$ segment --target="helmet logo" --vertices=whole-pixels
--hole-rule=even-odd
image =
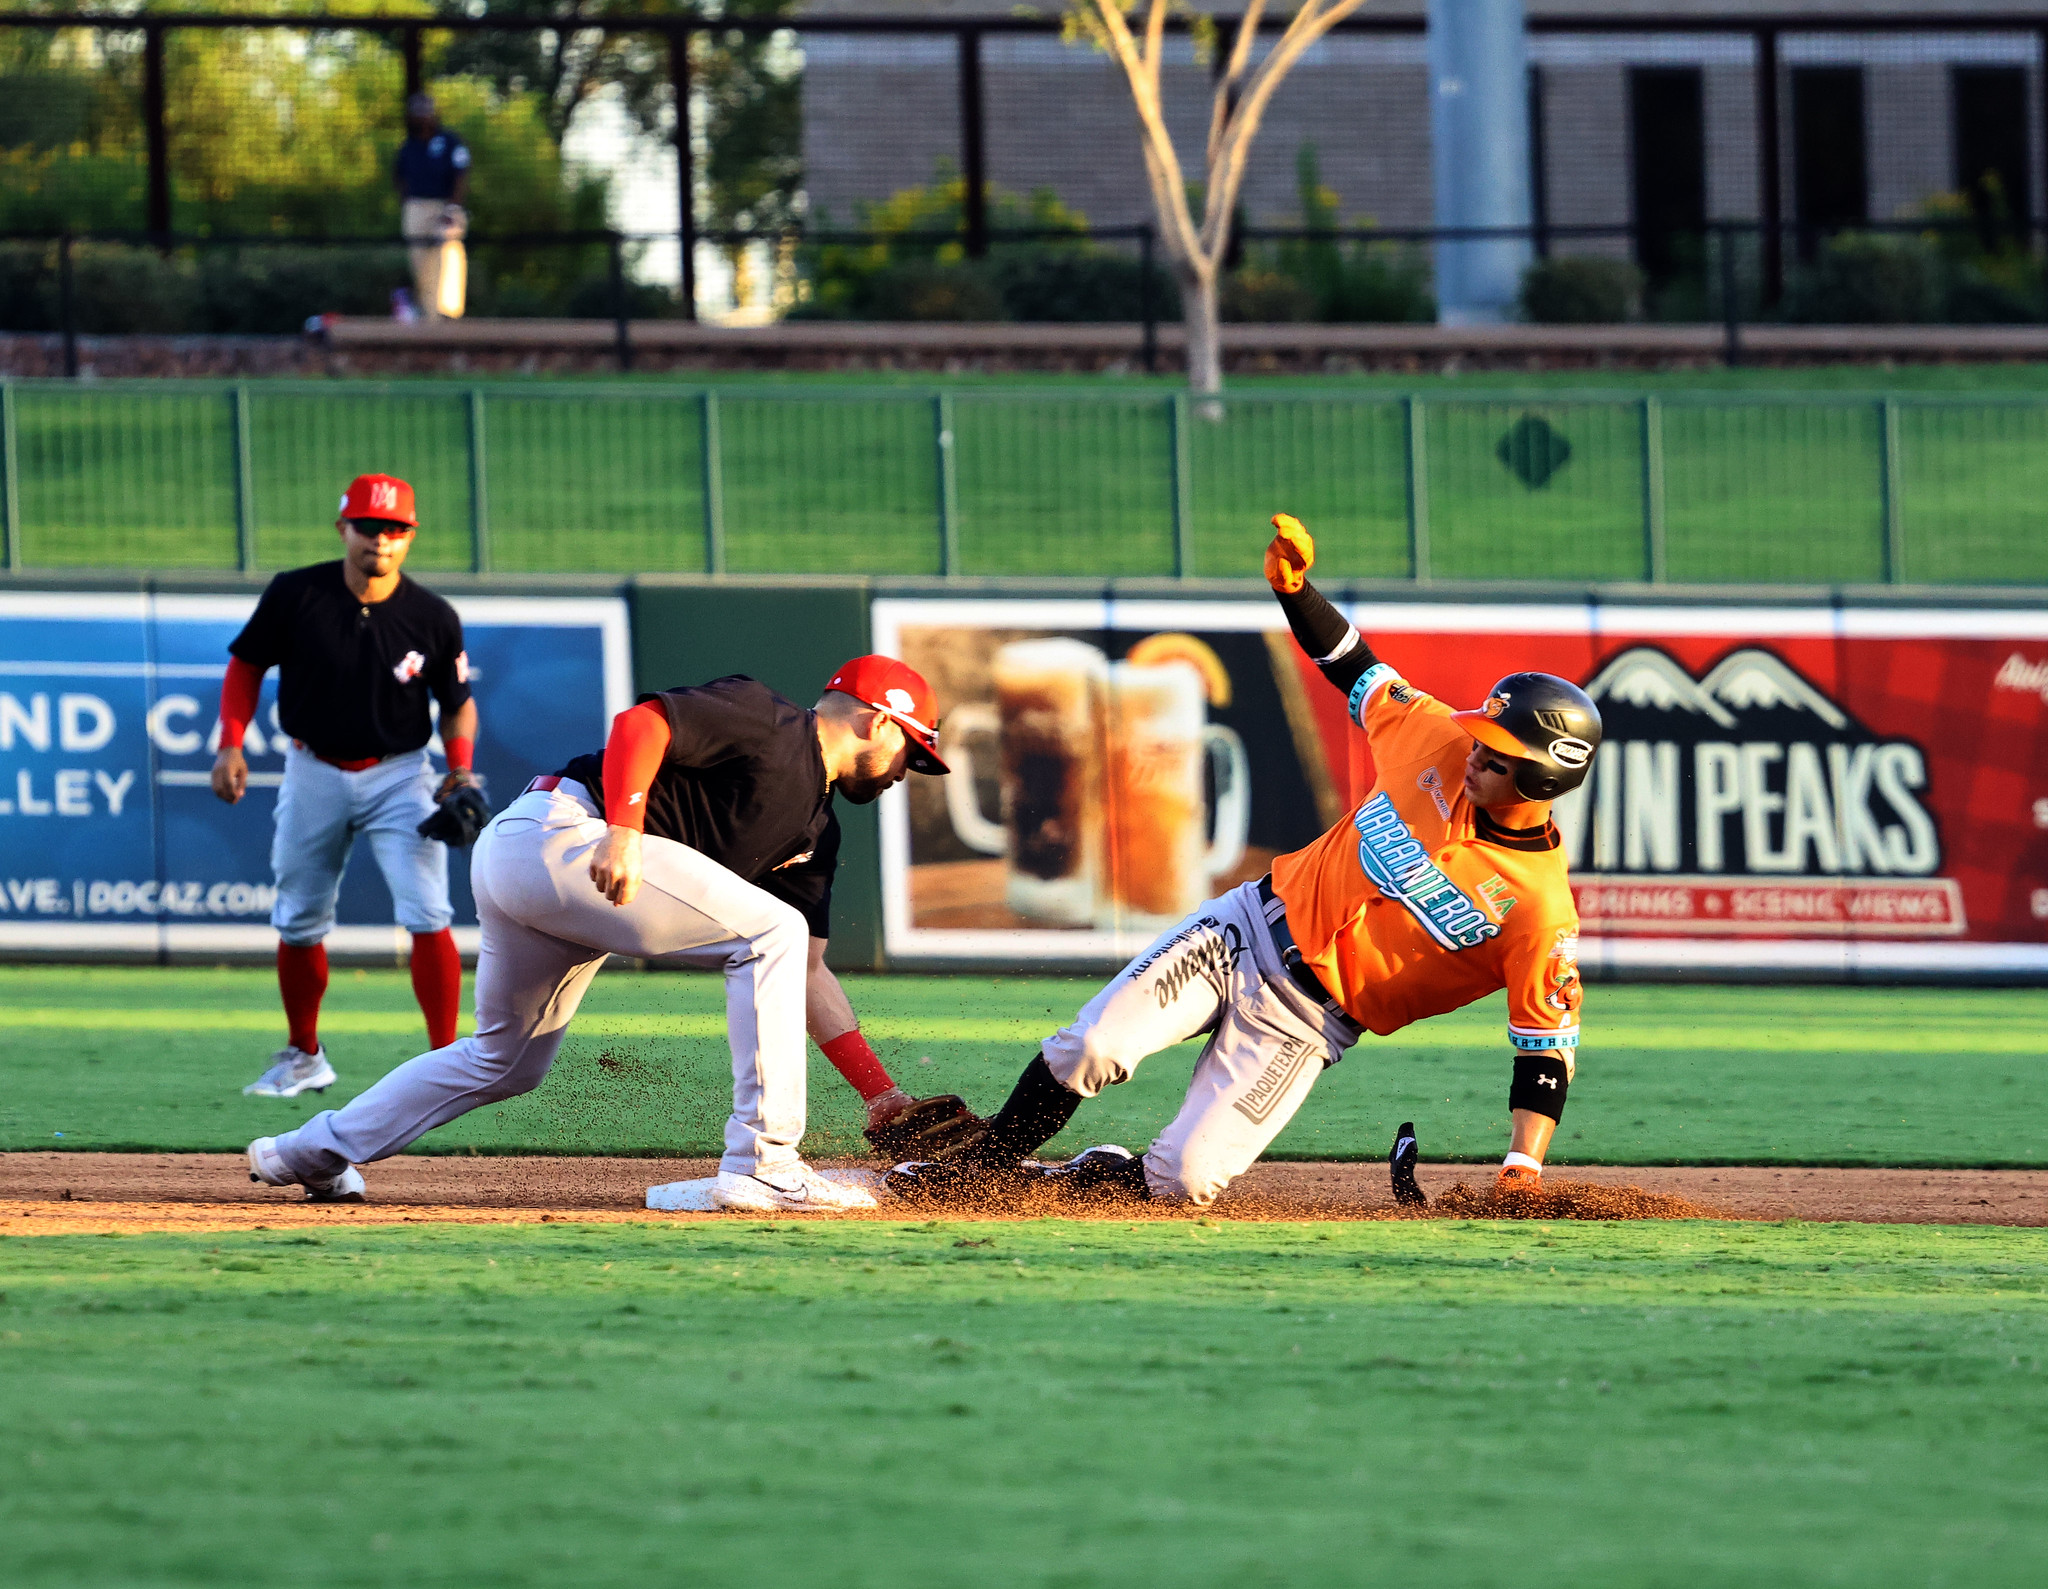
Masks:
[[[1586,741],[1577,737],[1565,736],[1553,740],[1548,747],[1550,758],[1562,767],[1574,770],[1585,766],[1592,756],[1594,747]]]
[[[1488,719],[1497,719],[1502,716],[1508,704],[1507,697],[1496,695],[1488,698],[1483,704],[1482,710]]]
[[[915,702],[910,693],[899,687],[893,687],[885,692],[884,699],[891,710],[904,713],[914,712]]]

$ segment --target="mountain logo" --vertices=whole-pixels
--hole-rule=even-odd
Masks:
[[[1781,656],[1760,646],[1738,647],[1697,678],[1661,648],[1637,645],[1608,660],[1584,686],[1601,708],[1606,733],[1587,783],[1559,803],[1558,817],[1576,869],[1633,874],[1746,874],[1778,877],[1873,876],[1926,877],[1938,872],[1943,858],[1939,832],[1926,804],[1927,760],[1919,744],[1880,735],[1859,722]]]

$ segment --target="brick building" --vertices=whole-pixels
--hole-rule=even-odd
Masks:
[[[1766,190],[1758,65],[1775,51],[1778,210],[1785,221],[1828,225],[1907,217],[1935,194],[1976,189],[1994,171],[2014,219],[2035,225],[2044,214],[2042,80],[2048,4],[2009,5],[1997,15],[1949,0],[1751,0],[1530,0],[1533,170],[1539,224],[1643,226],[1636,245],[1655,272],[1662,238],[1708,219],[1757,220]],[[1297,223],[1296,152],[1310,143],[1346,218],[1406,228],[1431,224],[1431,185],[1423,0],[1374,0],[1359,16],[1383,28],[1405,21],[1411,30],[1338,33],[1299,63],[1266,120],[1245,186],[1245,209],[1254,223]],[[955,35],[846,35],[804,30],[805,178],[812,214],[851,224],[857,203],[930,181],[939,161],[961,161],[960,47]],[[989,32],[979,42],[987,181],[1018,193],[1046,186],[1097,225],[1131,224],[1149,217],[1132,113],[1118,68],[1104,56],[1046,35]],[[1179,39],[1166,84],[1177,141],[1196,170],[1206,126],[1209,71]],[[890,14],[928,16],[940,27],[1013,15],[1005,0],[894,0]],[[819,22],[875,9],[855,0],[814,0],[804,15]],[[1569,244],[1574,251],[1629,249],[1619,240]]]

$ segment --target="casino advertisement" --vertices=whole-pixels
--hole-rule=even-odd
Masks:
[[[1606,733],[1586,784],[1554,805],[1583,927],[1582,962],[1591,971],[1956,977],[2048,974],[2048,613],[2025,610],[1394,602],[1344,605],[1379,655],[1415,685],[1459,707],[1478,705],[1499,676],[1531,668],[1579,682],[1601,707]],[[1357,809],[1374,783],[1372,755],[1339,696],[1300,652],[1273,602],[889,598],[873,604],[874,642],[923,670],[938,690],[953,778],[909,780],[883,807],[885,941],[892,960],[1109,965],[1128,957],[1200,901],[1251,877]]]
[[[276,670],[269,673],[244,746],[250,770],[248,794],[231,808],[209,789],[227,644],[254,610],[256,595],[78,594],[0,593],[0,951],[81,953],[248,952],[272,948],[271,818],[289,740],[276,727]],[[494,807],[507,803],[529,779],[602,742],[612,713],[631,703],[627,612],[621,600],[456,596],[481,723],[476,760]],[[343,882],[333,949],[377,953],[398,943],[391,903],[366,843],[357,843]],[[458,944],[473,952],[475,915],[467,884],[467,854],[450,854]]]

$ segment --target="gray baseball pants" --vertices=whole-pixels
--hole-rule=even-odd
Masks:
[[[285,944],[318,944],[333,930],[339,888],[355,839],[365,836],[392,897],[397,923],[414,934],[440,932],[452,923],[446,845],[420,836],[416,826],[434,812],[435,775],[425,749],[393,756],[370,768],[350,773],[320,760],[310,752],[290,744],[275,809],[271,863],[278,890],[271,921]]]
[[[1248,883],[1204,904],[1141,953],[1042,1047],[1053,1076],[1084,1099],[1128,1078],[1144,1057],[1207,1032],[1183,1106],[1143,1156],[1151,1196],[1206,1206],[1259,1157],[1295,1114],[1319,1077],[1360,1036],[1357,1027],[1319,1005],[1289,977],[1268,929],[1257,885]]]
[[[735,1095],[720,1168],[744,1175],[796,1161],[805,1124],[807,925],[801,914],[685,844],[650,836],[643,841],[643,886],[630,905],[613,906],[588,877],[589,858],[607,826],[582,785],[566,779],[552,791],[527,791],[495,818],[475,845],[471,876],[482,935],[475,983],[476,1033],[405,1063],[339,1110],[324,1112],[276,1141],[279,1155],[296,1174],[322,1178],[395,1154],[426,1132],[481,1106],[530,1091],[546,1076],[585,991],[609,953],[725,973]]]

